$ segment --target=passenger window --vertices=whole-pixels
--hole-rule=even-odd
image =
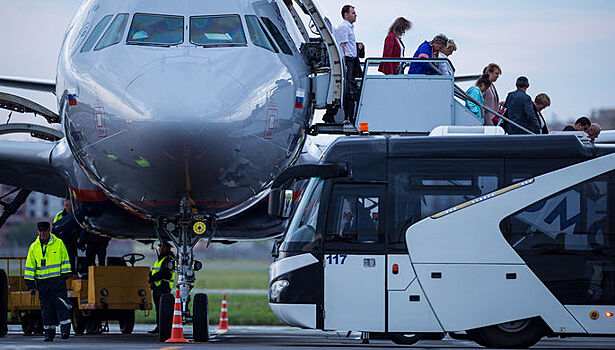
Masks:
[[[247,43],[239,15],[227,15],[225,16],[202,16],[190,18],[190,42],[193,44],[207,46],[245,46]]]
[[[113,15],[107,15],[97,24],[91,32],[89,36],[84,44],[81,49],[81,52],[86,52],[92,49],[92,48],[107,25],[111,19]]]
[[[130,29],[127,42],[128,44],[168,46],[182,43],[184,33],[183,28],[184,18],[179,16],[158,15],[148,14],[135,14]]]
[[[328,211],[325,236],[327,241],[359,242],[366,243],[380,242],[383,241],[383,229],[380,214],[382,208],[383,186],[354,184],[350,185],[342,184],[336,184],[333,188]]]
[[[261,17],[262,21],[269,30],[277,44],[284,54],[291,55],[293,54],[291,49],[285,40],[282,34],[272,21],[266,17]]]
[[[513,248],[556,297],[564,304],[583,305],[615,305],[615,217],[613,211],[615,204],[615,171],[606,174],[581,183],[529,206],[502,221],[500,226],[504,236]]]
[[[245,17],[250,37],[253,44],[257,46],[261,47],[273,52],[278,53],[278,51],[273,42],[262,26],[257,17],[252,15],[248,15]]]
[[[109,27],[103,36],[94,49],[94,51],[100,50],[118,43],[122,40],[122,38],[127,22],[128,18],[128,14],[124,13],[122,14],[118,14]]]
[[[405,243],[405,229],[424,218],[496,190],[501,187],[503,167],[503,160],[480,160],[468,159],[464,160],[450,159],[432,159],[428,160],[414,159],[394,159],[389,163],[390,195],[392,199],[390,227],[388,231],[390,243]]]

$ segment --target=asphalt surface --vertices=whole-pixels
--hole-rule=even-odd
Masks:
[[[230,349],[238,348],[247,349],[255,348],[262,349],[350,349],[354,348],[381,349],[402,348],[425,349],[469,349],[481,347],[470,341],[457,340],[447,337],[440,341],[421,341],[411,346],[401,346],[387,340],[370,340],[370,344],[361,344],[360,333],[352,333],[348,338],[346,332],[327,332],[312,330],[305,330],[288,327],[235,327],[231,325],[231,330],[221,333],[217,333],[214,326],[209,329],[212,336],[210,343],[172,344],[159,343],[157,336],[147,334],[153,325],[136,325],[134,334],[128,335],[121,335],[117,324],[110,324],[110,333],[101,335],[72,336],[69,340],[61,340],[58,336],[53,343],[44,343],[41,336],[22,336],[20,326],[10,325],[8,335],[0,340],[0,349],[40,349],[51,348],[74,349],[157,349],[174,350],[184,348]],[[533,348],[544,349],[615,349],[615,338],[568,338],[564,339],[552,338],[541,341]],[[192,331],[190,326],[186,326],[184,331],[188,340]]]

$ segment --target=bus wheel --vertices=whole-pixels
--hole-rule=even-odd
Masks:
[[[492,348],[527,348],[532,346],[538,342],[541,338],[547,334],[548,328],[542,319],[538,318],[527,319],[509,322],[477,329],[468,332],[471,338],[481,345]]]
[[[171,337],[174,308],[175,299],[173,295],[169,293],[162,295],[160,299],[159,306],[159,341],[164,342]]]
[[[8,309],[7,311],[8,303],[8,280],[6,272],[0,268],[0,337],[4,337],[8,332],[8,315],[7,317]]]
[[[390,338],[394,343],[402,345],[410,345],[415,343],[421,340],[421,334],[408,334],[392,333],[391,335],[390,333]]]
[[[73,307],[71,320],[72,318],[72,323],[73,329],[76,335],[83,335],[85,331],[86,323],[86,318],[82,313],[77,307]]]
[[[135,311],[133,310],[123,310],[119,312],[119,324],[121,331],[122,334],[130,334],[133,332],[135,321]]]
[[[193,335],[194,341],[199,342],[205,342],[209,341],[208,324],[208,299],[207,294],[199,293],[195,294],[193,302]]]

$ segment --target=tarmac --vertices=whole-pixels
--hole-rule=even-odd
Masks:
[[[111,323],[109,333],[98,335],[71,336],[69,340],[61,340],[58,336],[53,343],[43,343],[43,336],[22,336],[20,325],[9,325],[9,334],[0,340],[0,349],[45,349],[49,348],[76,349],[159,349],[168,350],[205,348],[210,349],[287,349],[291,348],[300,349],[384,349],[401,348],[424,349],[464,349],[483,348],[471,341],[450,339],[447,335],[442,341],[424,340],[410,346],[401,346],[387,340],[370,340],[369,344],[361,344],[360,333],[353,332],[347,338],[347,332],[327,332],[315,330],[306,330],[290,327],[250,326],[231,326],[229,331],[217,332],[215,327],[210,327],[211,340],[207,343],[175,344],[160,343],[157,336],[146,334],[154,325],[135,325],[134,333],[130,335],[122,335],[117,324]],[[615,338],[546,338],[533,347],[539,349],[615,349]],[[192,327],[189,325],[184,327],[185,339],[191,340]]]

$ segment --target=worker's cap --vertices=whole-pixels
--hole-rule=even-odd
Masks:
[[[37,230],[41,231],[45,231],[50,229],[50,223],[46,221],[42,221],[37,223]]]

